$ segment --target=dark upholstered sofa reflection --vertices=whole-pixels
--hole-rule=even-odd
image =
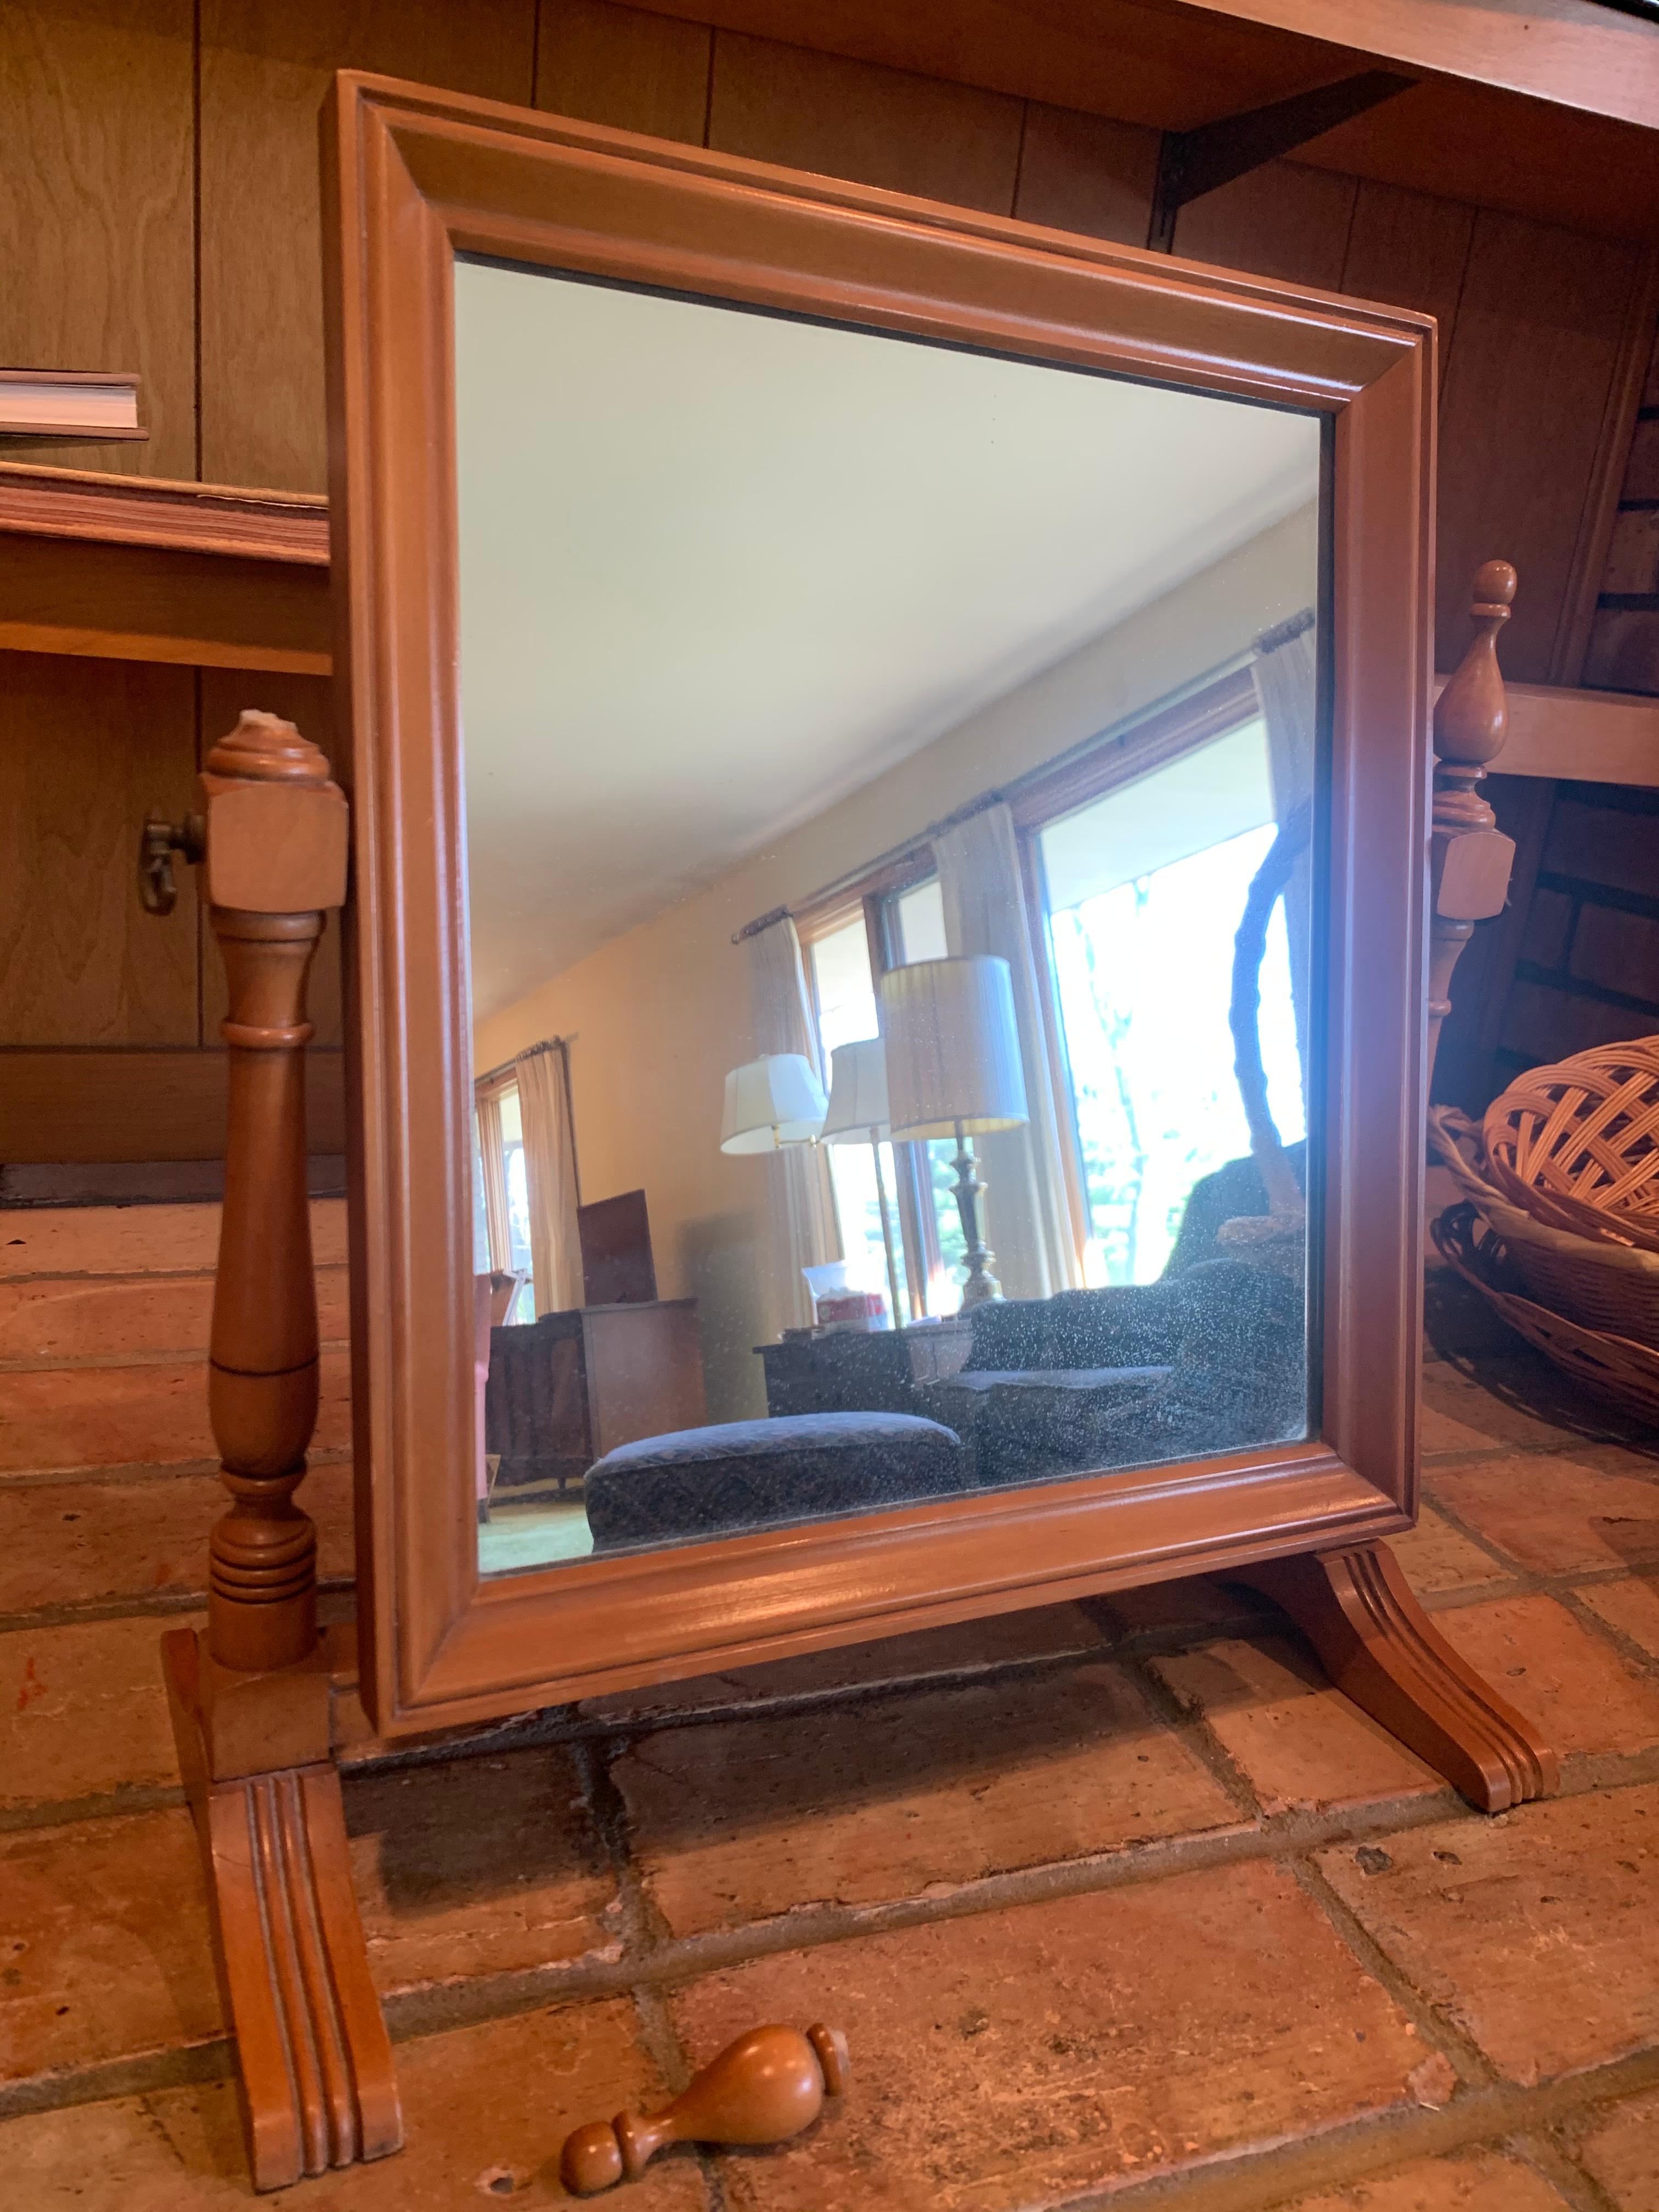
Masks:
[[[978,1487],[1002,1487],[1079,1470],[1213,1455],[1306,1433],[1304,1296],[1299,1284],[1278,1271],[1220,1258],[1150,1285],[1063,1291],[1046,1300],[991,1302],[972,1310],[972,1344],[963,1369],[921,1393],[926,1412],[962,1437],[970,1483]]]

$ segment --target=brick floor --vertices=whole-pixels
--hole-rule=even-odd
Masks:
[[[660,2096],[729,2035],[763,2017],[838,2021],[853,2039],[854,2087],[799,2142],[749,2154],[673,2154],[626,2197],[652,2212],[1659,2212],[1659,1450],[1468,1318],[1443,1282],[1431,1300],[1437,1353],[1425,1373],[1425,1513],[1399,1556],[1444,1633],[1568,1755],[1563,1797],[1485,1820],[1330,1686],[1279,1617],[1247,1591],[1202,1579],[1042,1608],[612,1698],[387,1753],[357,1715],[345,1785],[355,1875],[410,2123],[403,2156],[309,2183],[294,2202],[329,2212],[560,2201],[556,2157],[570,2125]],[[51,1361],[121,1358],[95,1375],[57,1437],[58,1474],[0,1477],[0,2203],[60,2212],[186,2212],[250,2203],[231,2091],[225,2058],[194,1838],[179,1797],[155,1647],[161,1627],[190,1620],[217,1486],[171,1449],[159,1473],[132,1466],[170,1391],[198,1393],[213,1208],[58,1214],[0,1249],[0,1398],[17,1411]],[[329,1568],[348,1566],[349,1470],[341,1459],[310,1484]],[[343,1208],[315,1209],[337,1296]],[[52,1467],[18,1429],[9,1465]]]
[[[648,1735],[613,1765],[649,1896],[675,1935],[735,1925],[818,1903],[860,1905],[927,1894],[1000,1872],[1121,1850],[1138,1841],[1238,1825],[1237,1807],[1121,1669],[1097,1662],[1059,1680],[1042,1676],[847,1708],[804,1724],[792,1717]]]
[[[862,2212],[1000,2212],[1058,2203],[1085,2188],[1153,2177],[1224,2152],[1308,2136],[1355,2117],[1444,2103],[1455,2087],[1452,2069],[1357,1960],[1285,1871],[1255,1864],[966,1918],[760,1961],[708,1978],[671,2000],[690,2057],[701,2062],[756,2018],[824,2018],[847,2032],[859,2070],[857,2090],[791,2158],[719,2160],[733,2212],[808,2212],[855,2203]]]
[[[1534,2169],[1512,2157],[1492,2152],[1418,2162],[1346,2187],[1299,2198],[1283,2212],[1561,2212],[1568,2201]]]
[[[1526,2085],[1615,2061],[1659,2043],[1659,1918],[1652,1906],[1659,1876],[1659,1784],[1529,1804],[1500,1818],[1390,1834],[1364,1846],[1332,1846],[1318,1855],[1321,1871],[1382,1953],[1509,2079]]]

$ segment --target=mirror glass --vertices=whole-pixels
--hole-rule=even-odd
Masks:
[[[1304,1437],[1317,1399],[1308,1324],[1308,1111],[1322,1053],[1312,979],[1323,743],[1316,693],[1322,434],[1316,417],[1032,362],[492,264],[456,267],[462,710],[475,1089],[474,1282],[479,1566],[491,1575]]]

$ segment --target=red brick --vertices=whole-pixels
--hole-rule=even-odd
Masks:
[[[1550,983],[1517,978],[1509,992],[1500,1042],[1502,1048],[1529,1065],[1559,1060],[1585,1049],[1650,1034],[1655,1016],[1649,1010],[1624,1008],[1589,997],[1575,995]],[[1611,861],[1597,872],[1601,879],[1614,872]]]
[[[106,1367],[73,1367],[0,1372],[0,1471],[72,1469],[103,1465],[167,1464],[218,1459],[208,1418],[206,1364],[199,1359]],[[321,1400],[314,1443],[318,1450],[345,1448],[350,1442],[349,1355],[342,1347],[321,1354]]]
[[[629,1810],[635,1852],[653,1902],[676,1935],[735,1925],[814,1904],[862,1905],[938,1891],[1004,1870],[1119,1850],[1146,1838],[1237,1824],[1238,1814],[1226,1795],[1117,1668],[1096,1663],[1064,1675],[951,1690],[818,1714],[805,1724],[792,1716],[678,1730],[647,1737],[611,1770]]]
[[[1401,1565],[1414,1591],[1425,1598],[1508,1580],[1507,1571],[1464,1536],[1429,1504],[1420,1507],[1417,1527],[1408,1534],[1389,1538],[1389,1547]]]
[[[9,2080],[209,2040],[221,2032],[202,1870],[190,1815],[181,1808],[0,1837],[0,2078]]]
[[[631,2005],[616,2001],[502,2020],[398,2045],[395,2056],[406,2128],[405,2148],[396,2157],[324,2175],[272,2201],[315,2212],[449,2212],[503,2203],[531,2209],[569,2204],[556,2179],[557,2148],[571,2128],[622,2108],[650,2109],[666,2095],[660,2077],[642,2049]],[[246,2212],[252,2203],[234,2089],[227,2082],[32,2115],[0,2124],[0,2167],[16,2191],[18,2212]],[[684,2151],[666,2154],[616,2199],[630,2212],[707,2212],[708,2193],[695,2159]]]
[[[1659,1591],[1651,1579],[1633,1576],[1603,1583],[1590,1583],[1582,1586],[1577,1594],[1583,1604],[1656,1658],[1659,1658]]]
[[[215,1280],[210,1273],[106,1277],[52,1276],[0,1279],[0,1360],[108,1360],[144,1354],[206,1355]],[[349,1290],[346,1267],[337,1265],[317,1269],[319,1327],[323,1342],[344,1341],[349,1334]]]
[[[163,1628],[202,1625],[201,1616],[173,1614],[163,1620],[141,1617],[13,1631],[0,1636],[0,1808],[70,1802],[130,1787],[178,1787],[179,1778],[161,1668],[159,1639]]]
[[[1634,996],[1659,1000],[1659,922],[1613,908],[1586,902],[1583,908],[1573,942],[1571,972],[1575,977]]]
[[[772,1958],[704,1979],[670,2001],[692,2058],[699,2063],[755,2020],[825,2020],[848,2032],[854,2070],[854,2093],[799,2143],[775,2156],[720,2160],[731,2212],[820,2212],[838,2205],[882,2212],[1011,2212],[1201,2164],[1224,2153],[1315,2135],[1348,2120],[1449,2097],[1455,2078],[1284,1870],[1255,1863],[945,1922]]]
[[[145,1481],[0,1484],[0,1616],[84,1601],[164,1591],[206,1592],[209,1529],[228,1506],[227,1494],[215,1475],[178,1474]],[[339,1462],[313,1468],[298,1496],[318,1525],[319,1571],[326,1579],[350,1578],[355,1568],[350,1465]]]
[[[616,1881],[585,1806],[568,1753],[557,1747],[519,1751],[347,1778],[344,1786],[354,1875],[375,1978],[383,1992],[474,1975],[556,1964],[620,1949]]]
[[[1564,966],[1575,908],[1571,896],[1546,889],[1535,889],[1529,902],[1519,957],[1543,968],[1554,970]]]
[[[1436,1625],[1458,1651],[1510,1702],[1536,1724],[1546,1740],[1559,1753],[1635,1753],[1659,1742],[1659,1686],[1641,1674],[1552,1597],[1534,1595],[1451,1609],[1437,1614]]]
[[[1651,1479],[1656,1463],[1616,1447],[1589,1448],[1568,1455],[1511,1457],[1457,1468],[1436,1468],[1427,1479],[1432,1495],[1491,1545],[1522,1568],[1547,1575],[1628,1565],[1659,1557],[1659,1483]]]
[[[975,1672],[1012,1663],[1101,1651],[1108,1638],[1082,1607],[1067,1604],[1012,1611],[936,1629],[842,1646],[787,1660],[586,1700],[579,1709],[586,1717],[620,1721],[925,1680],[934,1674]]]
[[[1659,2203],[1659,2093],[1650,2093],[1606,2110],[1584,2129],[1577,2148],[1580,2159],[1620,2212],[1648,2212]]]
[[[1361,1857],[1347,1844],[1319,1854],[1328,1880],[1394,1963],[1510,2079],[1527,2085],[1614,2060],[1659,2040],[1659,1923],[1651,1905],[1659,1870],[1659,1784],[1526,1805],[1506,1815],[1390,1835]],[[1377,1847],[1389,1863],[1378,1868]]]
[[[1594,615],[1583,672],[1584,681],[1590,688],[1650,693],[1659,690],[1659,611],[1602,606]]]
[[[1617,514],[1601,588],[1606,592],[1649,595],[1659,591],[1659,508],[1629,508]]]
[[[1580,795],[1570,785],[1562,790],[1552,811],[1542,865],[1547,869],[1616,888],[1646,894],[1659,890],[1659,853],[1656,852],[1654,817],[1641,811],[1598,805],[1593,796]]]
[[[1659,420],[1639,421],[1635,428],[1626,471],[1621,489],[1622,501],[1659,498]]]
[[[1343,2188],[1298,2199],[1280,2212],[1563,2212],[1566,2201],[1533,2168],[1498,2152],[1474,2152],[1437,2160],[1417,2161]]]
[[[210,1272],[216,1263],[221,1209],[216,1203],[0,1209],[0,1278],[32,1274],[125,1274],[143,1271],[170,1273]],[[320,1265],[346,1263],[346,1202],[342,1199],[311,1200],[313,1257]]]
[[[1371,1800],[1426,1794],[1445,1786],[1436,1774],[1331,1686],[1310,1653],[1285,1639],[1264,1638],[1219,1643],[1205,1650],[1154,1661],[1152,1665],[1188,1710],[1200,1713],[1249,1781],[1267,1815],[1302,1808],[1348,1806]]]
[[[1504,1364],[1504,1380],[1513,1375],[1528,1394],[1539,1397],[1541,1410],[1509,1401],[1447,1362],[1429,1363],[1423,1370],[1422,1449],[1426,1456],[1487,1451],[1500,1446],[1550,1447],[1573,1441],[1571,1431],[1558,1425],[1559,1396],[1552,1371],[1542,1364],[1517,1359],[1512,1370]]]

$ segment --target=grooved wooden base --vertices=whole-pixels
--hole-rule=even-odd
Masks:
[[[1299,1555],[1235,1571],[1228,1577],[1261,1591],[1284,1609],[1309,1638],[1334,1684],[1448,1780],[1478,1809],[1494,1813],[1557,1791],[1559,1762],[1528,1720],[1494,1692],[1434,1628],[1386,1543],[1377,1542],[1336,1552]]]
[[[255,2190],[275,2190],[328,2169],[389,2154],[402,2147],[402,2121],[388,2037],[370,1972],[351,1875],[338,1774],[329,1760],[213,1780],[212,1717],[201,1705],[202,1656],[194,1633],[173,1630],[161,1640],[181,1770],[195,1820],[210,1898],[216,1956],[228,2025],[235,2040],[250,2167]],[[296,1692],[308,1698],[311,1685],[296,1678]]]

